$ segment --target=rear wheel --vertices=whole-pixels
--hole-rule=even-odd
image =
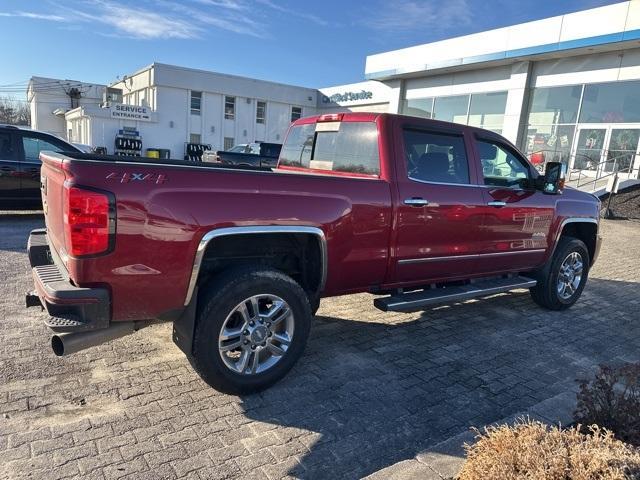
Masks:
[[[309,334],[311,314],[309,303],[303,289],[291,278],[279,271],[261,268],[240,268],[224,273],[213,281],[202,291],[194,341],[194,367],[207,383],[218,390],[229,393],[251,393],[267,388],[282,378],[293,366],[303,352]]]
[[[590,264],[589,253],[586,246],[581,240],[571,237],[561,237],[553,257],[537,275],[538,284],[530,290],[531,296],[537,304],[551,310],[561,310],[569,308],[577,301],[583,290],[587,280]]]

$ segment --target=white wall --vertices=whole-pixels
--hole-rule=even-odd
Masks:
[[[79,105],[97,105],[101,102],[104,85],[86,83],[73,80],[64,80],[33,76],[30,80],[27,90],[27,98],[30,104],[31,116],[31,128],[55,134],[63,138],[67,138],[67,132],[64,115],[57,116],[52,113],[59,108],[66,112],[71,109],[71,99],[66,93],[70,88],[75,87],[81,91],[82,95],[79,101]]]
[[[365,75],[369,78],[388,78],[395,75],[453,67],[460,67],[478,62],[506,60],[510,58],[505,52],[513,52],[514,57],[527,54],[524,49],[547,45],[557,45],[560,49],[563,42],[571,42],[582,39],[623,32],[630,32],[640,28],[640,0],[628,1],[492,30],[368,56],[366,60]]]
[[[640,79],[640,48],[611,52],[539,61],[534,64],[532,83],[532,87],[542,87],[618,81],[636,79]]]
[[[190,139],[190,134],[200,134],[202,143],[211,144],[213,149],[223,149],[224,137],[232,137],[236,144],[257,141],[282,142],[290,123],[292,106],[302,107],[303,117],[316,113],[317,90],[171,66],[155,64],[131,75],[112,86],[122,89],[126,103],[139,104],[143,101],[154,110],[154,122],[124,121],[110,118],[108,109],[78,109],[68,114],[67,119],[76,136],[92,146],[105,146],[112,154],[115,134],[123,126],[134,126],[140,131],[143,144],[143,152],[148,148],[169,148],[173,158],[183,158],[185,145]],[[224,95],[235,96],[235,119],[224,119]],[[200,116],[190,112],[191,89],[202,92]],[[256,123],[257,100],[267,102],[265,124]]]

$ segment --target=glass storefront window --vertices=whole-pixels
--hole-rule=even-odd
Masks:
[[[547,125],[539,126],[531,125],[528,127],[525,150],[530,160],[533,164],[542,166],[546,161],[558,161],[568,165],[570,158],[575,129],[575,125]]]
[[[582,85],[572,86],[535,88],[531,97],[528,123],[534,125],[548,125],[562,123],[570,124],[576,123],[578,110],[582,88]]]
[[[507,96],[507,92],[490,92],[492,93],[472,94],[469,110],[468,124],[474,126],[490,129],[494,131],[502,129],[504,122],[504,116],[506,108]]]
[[[469,99],[469,95],[463,95],[461,96],[439,97],[435,99],[434,106],[434,118],[438,120],[464,124],[467,124],[467,116]]]
[[[433,97],[425,97],[427,98],[409,99],[404,101],[402,113],[406,115],[427,118],[432,118],[433,108]]]
[[[580,123],[633,123],[640,122],[640,81],[631,81],[629,82],[617,82],[602,84],[597,84],[585,85],[582,107],[580,117]]]

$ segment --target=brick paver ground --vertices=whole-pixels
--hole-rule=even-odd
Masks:
[[[322,301],[304,357],[282,382],[260,395],[238,397],[221,394],[204,385],[171,340],[171,325],[155,325],[139,333],[66,358],[56,358],[48,348],[49,334],[37,309],[23,309],[23,293],[32,287],[24,244],[29,230],[43,224],[39,216],[0,216],[0,478],[203,478],[357,478],[413,456],[446,438],[525,409],[545,399],[575,387],[575,378],[589,374],[598,362],[639,361],[640,334],[640,222],[603,222],[605,241],[602,253],[580,302],[567,312],[549,312],[538,308],[524,291],[432,309],[416,314],[385,314],[374,309],[368,294]]]

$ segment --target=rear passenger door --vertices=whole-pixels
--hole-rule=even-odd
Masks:
[[[45,150],[59,152],[69,151],[71,147],[63,141],[59,140],[52,136],[46,135],[36,132],[23,131],[20,134],[22,158],[20,165],[21,189],[21,197],[29,199],[40,199],[40,172],[41,162],[39,158],[40,152]]]
[[[0,130],[0,200],[6,200],[16,198],[20,195],[20,176],[18,148],[17,149],[15,134],[7,129]]]
[[[477,254],[481,252],[482,206],[483,202],[482,189],[476,182],[476,173],[470,161],[469,146],[463,130],[407,126],[401,130],[400,144],[396,147],[402,156],[396,160],[399,201],[397,207],[396,279],[401,282],[427,282],[469,277],[475,272]]]

